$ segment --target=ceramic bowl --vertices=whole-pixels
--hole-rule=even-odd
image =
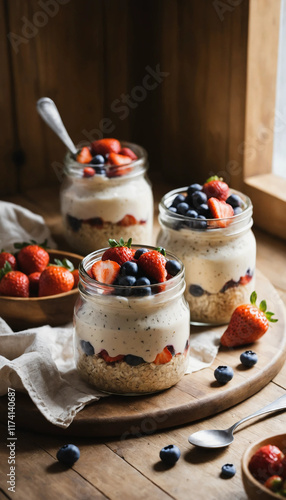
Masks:
[[[281,434],[279,435],[275,435],[256,442],[252,444],[247,448],[242,457],[241,468],[242,466],[242,478],[244,487],[249,499],[254,500],[262,500],[281,499],[282,497],[265,487],[258,481],[253,477],[249,470],[248,465],[253,454],[261,447],[269,444],[277,446],[285,455],[286,453],[286,434]]]
[[[78,295],[78,289],[77,288],[68,292],[45,297],[31,297],[27,298],[17,297],[0,297],[0,315],[14,331],[17,331],[33,327],[41,326],[47,324],[53,326],[59,326],[72,321],[74,305]],[[51,249],[47,250],[50,255],[50,262],[54,262],[54,258],[62,260],[66,258],[71,261],[76,269],[83,258],[82,256],[68,252]]]

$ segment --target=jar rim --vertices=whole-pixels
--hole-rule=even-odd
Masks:
[[[138,158],[125,165],[110,165],[104,166],[107,176],[110,180],[117,180],[123,177],[132,177],[146,171],[148,168],[148,154],[146,150],[141,146],[135,143],[124,141],[120,141],[122,146],[123,147],[127,147],[131,149],[137,154]],[[70,151],[67,151],[64,160],[64,170],[66,174],[82,178],[84,168],[89,167],[95,167],[95,165],[89,163],[85,164],[77,162]],[[115,166],[118,171],[123,170],[127,165],[130,170],[126,173],[115,176],[109,175],[107,174],[113,170]],[[88,180],[90,178],[85,178]]]
[[[252,218],[253,206],[250,198],[246,195],[234,189],[230,189],[230,194],[237,194],[243,200],[246,205],[245,209],[241,213],[225,218],[206,218],[205,220],[208,227],[202,228],[185,228],[198,232],[220,232],[232,228],[235,226],[244,222],[247,223],[251,222],[252,226]],[[168,210],[173,200],[178,194],[182,194],[187,192],[188,186],[175,189],[168,192],[162,197],[159,203],[159,213],[168,217],[170,221],[176,223],[190,221],[196,221],[196,218],[172,212]]]
[[[122,292],[131,288],[130,286],[109,284],[105,284],[97,281],[88,274],[88,272],[96,261],[99,261],[105,251],[111,248],[109,247],[97,250],[85,256],[79,265],[79,269],[80,285],[81,283],[90,295],[92,292],[110,295],[115,288]],[[154,295],[163,294],[172,290],[172,291],[183,281],[184,283],[185,271],[185,267],[182,261],[174,254],[172,252],[166,251],[166,260],[174,260],[180,264],[181,268],[177,275],[161,283],[156,283],[148,285],[133,285],[132,289],[140,290],[147,287],[150,288]],[[158,247],[147,245],[132,244],[130,248],[135,249],[145,248],[149,250],[157,250]],[[146,297],[137,296],[132,294],[128,298],[139,300]],[[165,287],[165,290],[158,291],[158,287]]]

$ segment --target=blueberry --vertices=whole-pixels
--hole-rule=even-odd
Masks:
[[[187,190],[188,195],[190,195],[194,193],[196,191],[201,191],[202,189],[202,185],[198,184],[199,183],[195,183],[191,185],[190,185]]]
[[[59,462],[60,462],[68,466],[71,466],[79,459],[80,455],[80,451],[78,447],[72,444],[66,444],[59,449],[56,456]]]
[[[182,202],[178,204],[176,208],[177,208],[177,213],[182,214],[180,215],[185,215],[186,213],[189,209],[189,205],[187,203],[183,202]]]
[[[242,207],[243,203],[242,199],[237,195],[236,194],[232,194],[227,198],[226,203],[230,204],[233,208],[240,207]]]
[[[141,248],[137,250],[136,251],[134,255],[134,259],[138,260],[140,256],[144,253],[148,252],[149,251],[145,248]]]
[[[175,350],[173,345],[167,345],[167,348],[174,358],[175,354]]]
[[[232,368],[228,366],[219,366],[215,369],[214,374],[214,375],[216,379],[219,383],[223,385],[230,381],[233,377],[234,373]]]
[[[145,296],[149,296],[152,294],[152,290],[150,286],[144,286],[145,287],[141,286],[146,283],[138,283],[139,280],[145,280],[145,279],[149,281],[149,285],[150,285],[150,280],[148,280],[148,278],[141,277],[143,278],[139,278],[136,282],[135,285],[140,285],[140,288],[135,288],[133,291],[134,295],[142,297]]]
[[[243,212],[241,211],[243,211],[241,207],[236,207],[232,210],[234,210],[234,215],[238,215],[239,214]]]
[[[209,208],[207,204],[204,203],[198,207],[198,211],[199,215],[202,215],[208,218],[211,218],[211,214]]]
[[[151,282],[150,282],[149,278],[142,276],[144,277],[139,277],[136,281],[135,285],[142,286],[142,285],[146,286],[150,286]]]
[[[94,156],[90,162],[90,164],[95,165],[104,165],[105,161],[104,157],[102,155],[98,154],[99,155]]]
[[[123,263],[120,270],[120,274],[123,276],[128,276],[126,275],[133,276],[137,276],[138,272],[138,267],[137,263],[130,261],[126,261],[128,262]]]
[[[173,206],[171,206],[167,209],[170,211],[174,213],[177,213],[177,208]]]
[[[123,286],[131,286],[135,285],[136,280],[135,276],[129,275],[118,276],[118,285]]]
[[[81,225],[81,220],[80,220],[77,218],[70,215],[67,215],[67,222],[69,226],[70,226],[72,230],[76,232],[80,229]]]
[[[207,204],[207,196],[204,192],[200,191],[195,191],[192,195],[192,199],[193,205],[196,209],[197,208],[204,204]]]
[[[251,367],[255,365],[258,361],[258,357],[256,353],[251,350],[247,350],[240,355],[240,360],[243,365],[247,367]]]
[[[188,217],[195,218],[199,217],[198,216],[198,214],[195,210],[191,209],[187,211],[185,215]]]
[[[133,366],[137,366],[145,362],[143,358],[141,357],[129,354],[125,356],[124,360],[128,365]]]
[[[232,464],[226,463],[228,464],[224,464],[221,469],[221,475],[226,478],[230,478],[234,476],[236,473],[236,469],[234,465]]]
[[[171,275],[174,276],[179,273],[181,269],[181,265],[178,261],[174,260],[168,260],[165,267],[166,267],[167,272]]]
[[[105,167],[103,166],[95,166],[97,167],[92,167],[97,175],[102,175],[106,173]]]
[[[194,296],[197,297],[199,297],[203,295],[204,294],[204,290],[201,286],[193,284],[189,286],[189,293]]]
[[[165,464],[170,465],[174,465],[179,459],[181,455],[180,449],[175,445],[168,445],[161,449],[160,454],[159,453],[160,458]]]
[[[91,343],[87,341],[83,340],[80,340],[80,345],[84,353],[89,356],[94,355],[94,349]]]
[[[185,200],[185,196],[182,194],[178,194],[174,199],[172,203],[173,208],[174,207],[177,207],[178,204],[184,202]]]
[[[204,215],[199,215],[195,222],[194,220],[193,226],[195,229],[199,229],[203,230],[207,228],[207,221]]]

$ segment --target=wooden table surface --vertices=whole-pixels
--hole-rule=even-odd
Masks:
[[[126,438],[68,438],[79,447],[81,452],[80,460],[70,469],[65,468],[56,461],[56,451],[66,442],[65,438],[27,432],[17,429],[16,458],[16,493],[9,492],[7,481],[9,451],[6,446],[7,426],[0,425],[1,440],[4,445],[0,451],[0,499],[32,500],[67,499],[138,499],[142,498],[187,500],[192,499],[227,500],[231,499],[246,500],[241,478],[240,463],[243,452],[250,443],[268,436],[285,432],[285,413],[277,413],[247,422],[236,431],[234,443],[224,450],[204,450],[195,448],[188,444],[188,435],[198,430],[208,428],[227,428],[240,419],[270,402],[283,394],[286,388],[286,363],[281,371],[269,384],[248,400],[214,416],[166,431]],[[277,289],[282,299],[286,304],[286,242],[270,236],[255,228],[255,234],[257,241],[257,266]],[[43,215],[60,248],[68,248],[62,239],[59,212],[58,194],[56,189],[47,189],[41,192],[33,191],[23,196],[10,197],[9,201],[22,205],[37,213]],[[169,444],[175,444],[181,449],[181,458],[174,467],[167,469],[158,458],[160,449]],[[226,463],[234,463],[237,469],[236,475],[231,479],[225,480],[220,477],[221,466]]]

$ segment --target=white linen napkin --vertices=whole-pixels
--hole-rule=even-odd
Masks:
[[[27,392],[34,403],[47,420],[53,424],[66,429],[71,423],[78,412],[87,404],[93,402],[106,395],[94,389],[82,380],[77,373],[73,353],[72,324],[61,327],[52,327],[48,325],[17,332],[13,332],[4,320],[0,318],[0,396],[6,395],[9,387],[18,390]],[[12,251],[14,242],[33,239],[40,243],[47,237],[50,246],[55,246],[43,218],[19,206],[4,202],[0,202],[0,236],[1,248]],[[191,346],[189,367],[187,373],[197,371],[211,365],[218,351],[220,334],[217,330],[211,330],[207,333],[196,333],[191,335]]]

